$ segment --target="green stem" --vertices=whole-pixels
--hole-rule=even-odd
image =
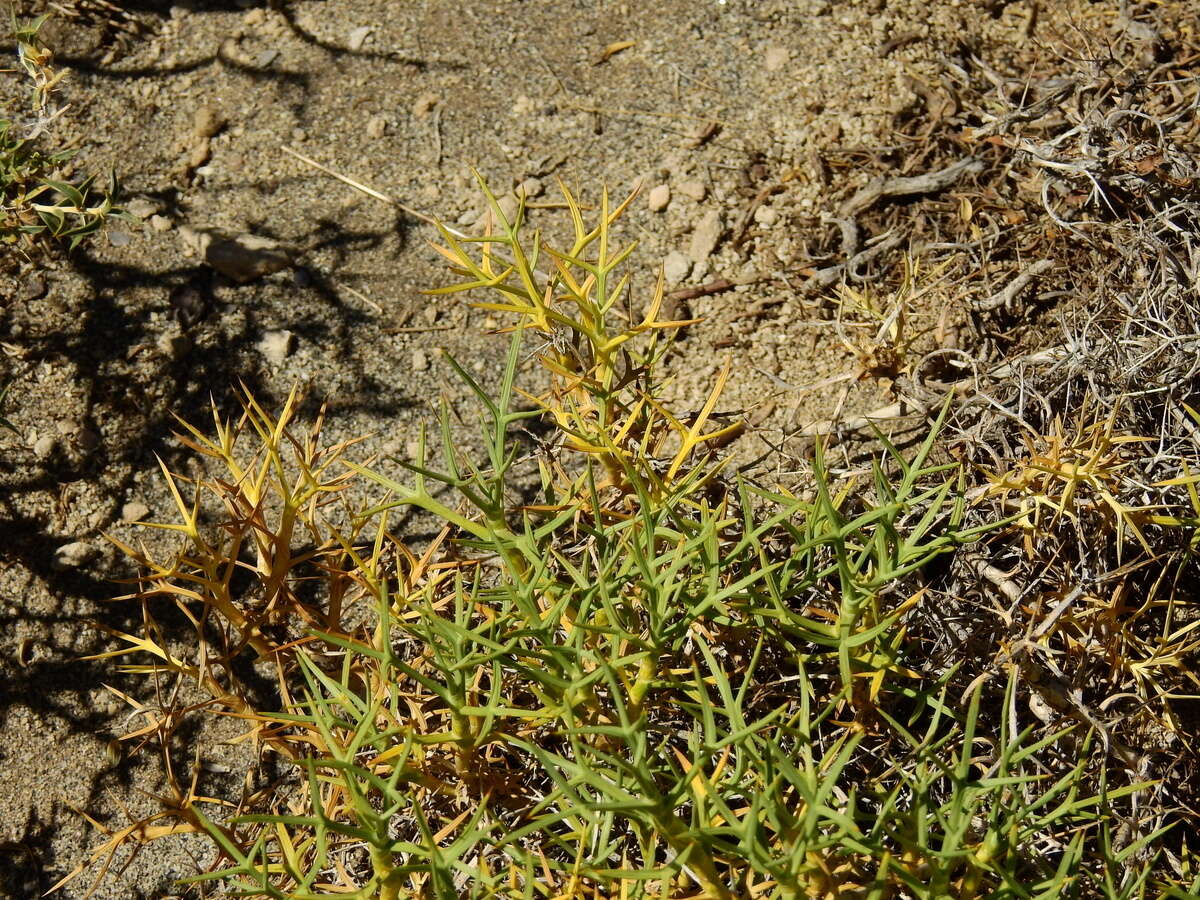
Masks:
[[[733,896],[724,884],[717,871],[715,860],[704,846],[694,841],[685,826],[673,813],[669,811],[654,817],[656,827],[678,856],[684,856],[687,869],[693,876],[708,895],[719,900],[732,900]]]
[[[629,712],[631,720],[635,720],[641,716],[644,706],[645,698],[657,675],[657,668],[654,655],[648,652],[641,660],[635,681],[629,692]]]
[[[389,854],[381,848],[373,847],[371,851],[372,865],[379,883],[378,900],[399,900],[404,874],[393,866]]]

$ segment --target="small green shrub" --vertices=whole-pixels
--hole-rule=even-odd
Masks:
[[[496,229],[475,240],[442,233],[457,283],[436,293],[488,291],[480,306],[512,316],[514,332],[500,384],[489,391],[451,358],[446,361],[478,401],[480,454],[467,454],[443,408],[432,452],[422,431],[416,456],[388,472],[350,459],[351,443],[322,447],[319,420],[306,435],[294,432],[295,392],[276,418],[247,396],[239,423],[214,418],[214,436],[188,425],[182,440],[220,470],[194,481],[164,471],[179,511],[180,552],[164,562],[122,543],[141,570],[127,599],[141,604],[145,626],[103,656],[132,659],[125,670],[157,679],[160,708],[138,705],[139,726],[119,741],[158,749],[173,790],[162,813],[112,833],[94,856],[104,871],[122,844],[193,832],[210,835],[220,858],[197,882],[220,882],[238,896],[279,898],[540,897],[1017,898],[1182,896],[1199,885],[1155,880],[1156,843],[1170,825],[1113,836],[1145,784],[1110,785],[1078,724],[1041,731],[1011,727],[1018,668],[999,691],[985,678],[962,686],[957,671],[908,639],[908,618],[926,604],[931,563],[995,527],[966,525],[963,470],[931,461],[941,419],[917,447],[904,452],[887,441],[863,478],[835,475],[818,444],[810,490],[802,496],[731,473],[718,448],[739,425],[711,426],[727,365],[698,413],[681,417],[664,402],[667,335],[682,323],[659,321],[662,282],[636,316],[618,270],[633,248],[612,249],[610,230],[623,209],[602,198],[595,224],[564,190],[574,230],[570,248],[557,250],[526,230],[522,208],[509,220],[489,193]],[[287,772],[283,780],[231,800],[206,797],[171,740],[182,722],[205,711],[236,717]],[[155,619],[172,603],[194,626],[194,651],[173,650]],[[426,547],[413,547],[394,529],[417,513],[441,528]],[[248,663],[274,678],[278,703],[266,708],[240,676]],[[533,345],[542,387],[521,392],[522,361]],[[540,418],[550,436],[531,446],[527,427]],[[386,493],[372,503],[353,499],[370,485]]]
[[[52,132],[54,121],[65,112],[65,108],[52,108],[52,97],[65,74],[51,67],[51,53],[37,36],[48,16],[43,16],[23,26],[14,22],[12,28],[21,67],[33,83],[32,108],[39,121],[25,137],[11,118],[0,116],[0,243],[14,246],[27,255],[33,250],[47,250],[56,243],[65,243],[69,251],[94,233],[111,217],[122,214],[114,204],[115,178],[107,189],[97,189],[95,176],[73,184],[58,174],[75,154],[69,150],[47,151],[41,148],[43,131]]]

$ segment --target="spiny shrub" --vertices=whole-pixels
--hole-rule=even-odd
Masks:
[[[192,480],[163,470],[178,507],[180,548],[167,562],[122,543],[141,570],[126,600],[141,604],[143,629],[114,635],[128,671],[156,678],[162,703],[152,709],[129,697],[144,724],[120,740],[160,751],[173,790],[162,813],[113,833],[95,855],[103,871],[122,844],[190,832],[210,835],[219,859],[191,882],[220,882],[239,897],[527,897],[938,897],[1181,896],[1200,885],[1159,879],[1155,845],[1169,825],[1130,835],[1117,830],[1144,785],[1110,784],[1088,750],[1096,738],[1077,723],[1046,729],[1016,726],[1017,673],[965,685],[908,636],[908,618],[932,601],[937,561],[997,525],[966,526],[963,470],[931,461],[941,418],[918,446],[904,452],[881,437],[881,455],[857,478],[832,472],[819,444],[804,491],[760,483],[719,456],[741,423],[714,424],[728,363],[697,413],[678,415],[664,401],[668,336],[683,323],[661,320],[662,280],[636,315],[619,271],[633,247],[614,247],[612,228],[629,201],[612,207],[603,195],[595,222],[564,189],[573,234],[566,249],[529,234],[522,205],[510,219],[489,192],[494,227],[476,239],[441,232],[455,282],[434,294],[471,291],[482,308],[511,317],[511,342],[499,385],[488,390],[452,358],[446,361],[478,403],[479,453],[468,454],[444,408],[433,436],[419,432],[415,457],[385,468],[351,459],[352,443],[322,447],[320,423],[298,435],[295,392],[275,417],[248,395],[237,424],[215,417],[213,434],[185,425],[184,443],[218,470]],[[234,715],[284,776],[232,799],[208,797],[171,738],[190,716]],[[415,547],[396,528],[414,513],[437,524],[434,539]],[[182,651],[158,622],[173,604],[194,631]],[[520,388],[530,347],[542,372],[538,387]],[[551,436],[532,449],[527,425],[546,424]],[[247,682],[247,667],[274,680],[272,692]]]

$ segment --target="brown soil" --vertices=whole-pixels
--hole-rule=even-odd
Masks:
[[[94,618],[119,628],[139,613],[106,601],[122,591],[110,579],[129,573],[102,535],[135,536],[124,515],[172,516],[155,457],[184,468],[186,456],[170,435],[173,414],[201,422],[211,397],[230,410],[239,379],[263,401],[279,403],[294,383],[306,387],[310,412],[327,400],[332,438],[372,432],[369,450],[402,454],[436,398],[465,399],[436,350],[444,349],[486,379],[495,376],[506,340],[486,333],[501,323],[459,301],[419,293],[445,281],[424,223],[286,154],[284,146],[430,215],[470,229],[483,211],[472,167],[500,193],[522,184],[538,203],[556,200],[556,178],[594,203],[603,184],[619,195],[642,186],[623,233],[640,241],[635,297],[644,297],[660,261],[671,255],[679,289],[731,279],[736,287],[677,301],[679,313],[704,319],[680,338],[676,393],[698,406],[727,357],[734,365],[723,407],[743,412],[757,427],[738,449],[749,460],[776,446],[795,447],[804,424],[889,403],[889,373],[847,347],[827,314],[834,290],[804,291],[806,277],[838,257],[839,225],[822,220],[873,176],[929,172],[956,160],[898,132],[906,122],[929,121],[949,147],[965,123],[930,109],[944,69],[970,59],[1011,74],[1040,46],[1086,23],[1104,32],[1117,17],[1117,0],[1052,2],[665,0],[653,3],[564,0],[484,2],[353,0],[125,2],[126,17],[81,0],[43,32],[69,76],[64,135],[78,143],[80,169],[116,171],[137,222],[117,222],[104,237],[40,276],[15,260],[0,280],[0,374],[16,381],[6,412],[21,434],[0,436],[0,715],[4,737],[0,758],[0,896],[33,897],[83,860],[99,838],[72,806],[113,827],[154,809],[155,771],[106,754],[109,740],[139,723],[106,683],[152,701],[145,681],[77,657],[112,647],[85,625]],[[231,282],[200,259],[183,235],[200,226],[273,237],[291,249],[295,265],[245,284]],[[162,897],[209,860],[205,843],[158,842],[101,884],[97,898]],[[979,344],[962,292],[935,288],[915,303],[908,326],[926,332],[912,351]],[[864,282],[895,283],[902,256],[899,249],[866,264]],[[0,83],[5,108],[22,109],[24,88],[13,76]],[[929,197],[942,211],[959,209],[963,195],[952,186]],[[715,249],[694,246],[717,216]],[[651,188],[669,188],[666,209],[651,209]],[[60,547],[86,541],[79,555],[61,560]],[[555,209],[537,209],[535,219],[553,229]],[[60,895],[83,897],[87,875]]]

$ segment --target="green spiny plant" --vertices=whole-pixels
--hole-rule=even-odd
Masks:
[[[618,214],[602,197],[597,225],[565,191],[575,236],[569,252],[525,242],[523,208],[509,221],[488,193],[500,232],[468,241],[443,231],[458,290],[494,291],[481,305],[516,319],[500,384],[489,391],[451,358],[448,363],[478,401],[481,456],[467,455],[444,408],[432,451],[423,430],[403,476],[348,459],[349,444],[320,449],[320,419],[306,437],[294,437],[295,393],[275,418],[251,397],[237,426],[215,419],[215,439],[188,425],[184,443],[225,472],[195,480],[192,502],[167,472],[182,521],[158,526],[178,533],[185,545],[169,563],[122,544],[143,570],[129,599],[142,603],[145,628],[109,655],[149,657],[129,670],[180,685],[152,722],[125,740],[157,743],[176,789],[164,814],[110,835],[98,859],[127,843],[194,831],[211,835],[219,858],[196,882],[219,881],[239,896],[281,898],[551,897],[1010,898],[1175,896],[1187,883],[1152,878],[1161,822],[1119,841],[1113,831],[1145,784],[1110,786],[1078,724],[1041,733],[1013,725],[1019,668],[999,693],[979,678],[969,687],[907,639],[907,619],[924,604],[930,563],[995,527],[966,525],[963,471],[931,462],[942,417],[915,450],[903,451],[881,436],[882,452],[861,484],[836,474],[818,445],[810,490],[802,496],[737,475],[716,454],[737,424],[708,431],[726,374],[721,375],[700,414],[686,421],[664,403],[665,338],[678,323],[660,321],[661,279],[642,317],[617,314],[628,281],[616,271],[632,250],[610,251],[610,230]],[[290,774],[272,787],[218,803],[172,761],[170,735],[185,717],[212,710],[237,717]],[[156,623],[156,606],[173,603],[194,626],[198,663],[172,650]],[[439,524],[437,536],[419,553],[393,532],[396,516],[415,512]],[[533,334],[544,346],[538,359],[550,388],[522,392],[522,349]],[[539,416],[560,438],[533,468],[521,425]],[[241,658],[273,673],[278,697],[267,706],[237,675]],[[387,496],[365,506],[350,497],[353,485],[382,487]],[[202,493],[217,501],[210,526],[202,525]],[[257,443],[247,458],[238,441],[248,431]],[[237,572],[251,574],[252,589],[235,589]]]
[[[14,245],[24,253],[37,249],[46,250],[55,242],[64,242],[70,251],[102,227],[107,220],[123,213],[112,201],[116,190],[115,177],[107,190],[97,189],[94,175],[72,184],[59,174],[75,154],[72,150],[46,151],[40,148],[38,138],[44,130],[51,130],[55,119],[65,112],[66,108],[52,108],[52,98],[66,73],[52,67],[52,54],[37,35],[49,16],[44,15],[28,23],[12,23],[19,65],[33,83],[32,106],[39,123],[24,137],[12,119],[0,118],[0,244]]]
[[[615,247],[610,229],[636,195],[611,208],[607,191],[602,193],[598,222],[586,225],[579,204],[565,187],[561,188],[574,231],[570,249],[555,249],[537,232],[526,238],[523,200],[510,219],[481,179],[495,229],[478,238],[460,238],[443,226],[439,229],[446,246],[437,247],[461,281],[430,293],[437,294],[487,290],[496,297],[475,302],[480,308],[513,315],[516,329],[538,333],[546,344],[539,358],[551,378],[550,391],[534,398],[551,416],[571,448],[594,456],[601,463],[607,485],[628,488],[631,475],[637,475],[661,496],[676,479],[688,479],[687,465],[699,449],[727,442],[743,428],[736,422],[705,432],[729,373],[727,364],[700,412],[684,423],[661,404],[661,385],[652,378],[668,346],[660,335],[689,323],[660,319],[664,284],[661,275],[639,322],[621,302],[627,300],[629,274],[617,274],[635,246]],[[669,446],[672,450],[659,467],[652,464]],[[542,260],[552,265],[549,275],[537,269]],[[478,244],[478,257],[471,251]]]

